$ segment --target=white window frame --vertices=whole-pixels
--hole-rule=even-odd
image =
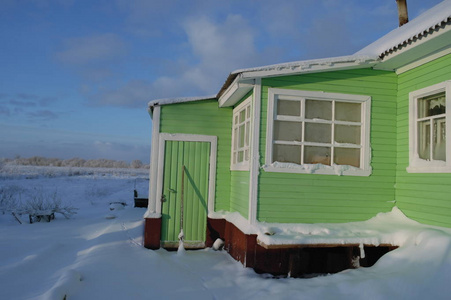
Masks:
[[[333,175],[370,176],[372,171],[370,163],[371,159],[370,136],[370,130],[371,96],[333,93],[328,93],[320,91],[310,91],[268,88],[267,132],[266,145],[266,154],[264,170],[270,172],[296,173]],[[274,122],[277,118],[276,106],[276,102],[279,97],[285,99],[299,101],[304,104],[306,100],[333,101],[361,103],[361,144],[357,148],[361,149],[360,154],[360,168],[344,165],[339,165],[305,164],[301,165],[292,163],[276,163],[272,162],[273,152],[273,134]],[[289,144],[304,145],[314,143],[300,142],[294,141]],[[340,147],[338,143],[332,142],[330,147]],[[298,120],[303,122],[306,119],[300,116]]]
[[[446,106],[445,119],[446,124],[445,127],[446,134],[451,132],[451,81],[446,81],[414,91],[409,93],[409,166],[405,169],[410,173],[451,173],[451,138],[446,138],[446,161],[419,159],[418,146],[419,141],[418,136],[418,99],[440,93],[445,92],[446,101],[445,99]]]
[[[231,161],[230,170],[249,170],[250,165],[249,162],[251,153],[250,144],[251,140],[252,118],[252,96],[250,96],[237,106],[233,109],[232,128],[232,138]],[[239,127],[244,126],[244,146],[239,148],[238,145],[238,140],[240,139],[239,132]],[[238,118],[239,121],[239,114],[244,110],[246,111],[247,108],[250,114],[246,114],[243,122],[238,122],[238,124],[234,121]],[[248,157],[243,153],[243,162],[235,162],[235,154],[237,158],[239,151],[248,152]],[[238,136],[234,133],[238,131]],[[246,137],[246,132],[247,134],[247,140]]]

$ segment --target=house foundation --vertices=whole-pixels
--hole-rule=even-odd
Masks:
[[[315,274],[321,274],[336,273],[348,269],[360,267],[369,267],[375,264],[379,258],[388,252],[397,248],[397,246],[389,245],[363,245],[364,258],[362,258],[362,247],[358,244],[319,244],[309,245],[305,244],[283,245],[266,245],[258,241],[257,234],[248,234],[244,233],[232,223],[224,219],[217,219],[207,218],[207,236],[205,246],[212,247],[216,239],[221,238],[224,242],[224,248],[235,260],[239,261],[246,267],[252,268],[258,273],[268,273],[276,276],[309,277]],[[161,218],[145,218],[144,247],[151,249],[160,249]]]

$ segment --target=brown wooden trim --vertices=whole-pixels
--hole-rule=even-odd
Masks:
[[[161,228],[161,224],[162,220],[161,217],[159,218],[145,218],[144,239],[144,247],[150,249],[155,250],[160,248]]]

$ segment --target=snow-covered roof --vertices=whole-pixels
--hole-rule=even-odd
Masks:
[[[335,57],[316,59],[291,62],[263,66],[251,68],[235,70],[231,74],[247,73],[254,72],[286,71],[290,71],[310,69],[316,66],[332,66],[336,64],[345,63],[351,63],[362,64],[370,62],[374,62],[378,59],[378,55],[350,55],[346,56]]]
[[[426,35],[430,30],[434,30],[442,25],[443,22],[448,22],[451,17],[451,0],[446,0],[441,3],[428,10],[416,18],[402,26],[395,29],[374,42],[354,54],[357,55],[368,55],[372,56],[377,55],[382,57],[386,53],[395,49],[402,45]]]
[[[374,66],[380,60],[378,55],[350,55],[346,56],[334,57],[299,61],[276,64],[244,69],[236,70],[229,74],[229,75],[218,94],[218,100],[234,82],[238,76],[240,80],[248,78],[258,78],[282,75],[298,74],[303,73],[336,70],[351,69]]]
[[[216,95],[208,95],[210,96],[192,97],[188,97],[168,98],[151,100],[148,104],[148,108],[153,108],[154,106],[181,103],[206,100],[216,99]]]

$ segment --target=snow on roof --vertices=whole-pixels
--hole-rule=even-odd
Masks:
[[[153,108],[154,106],[181,103],[197,101],[206,100],[216,99],[216,95],[208,95],[210,96],[194,97],[188,97],[170,98],[158,99],[148,102],[148,106],[149,108]]]
[[[451,17],[451,0],[446,0],[441,3],[428,10],[416,18],[402,26],[395,29],[374,42],[354,54],[357,55],[373,55],[383,56],[384,53],[395,49],[401,45],[424,35],[430,30],[432,30],[439,26],[444,22],[448,22]]]
[[[218,93],[218,99],[222,95],[238,76],[255,77],[261,77],[278,75],[292,73],[292,74],[306,72],[317,72],[325,69],[342,68],[354,68],[357,66],[376,64],[379,60],[379,55],[349,55],[347,56],[333,57],[327,58],[307,60],[268,65],[264,66],[236,70],[229,74],[225,82]]]
[[[249,72],[270,71],[276,70],[278,71],[287,70],[306,69],[310,68],[315,65],[329,66],[338,63],[344,63],[353,62],[359,64],[365,63],[369,61],[373,61],[378,59],[378,55],[362,55],[352,55],[336,57],[325,58],[319,59],[306,60],[276,64],[269,65],[251,68],[241,69],[233,71],[231,74],[236,74]]]

